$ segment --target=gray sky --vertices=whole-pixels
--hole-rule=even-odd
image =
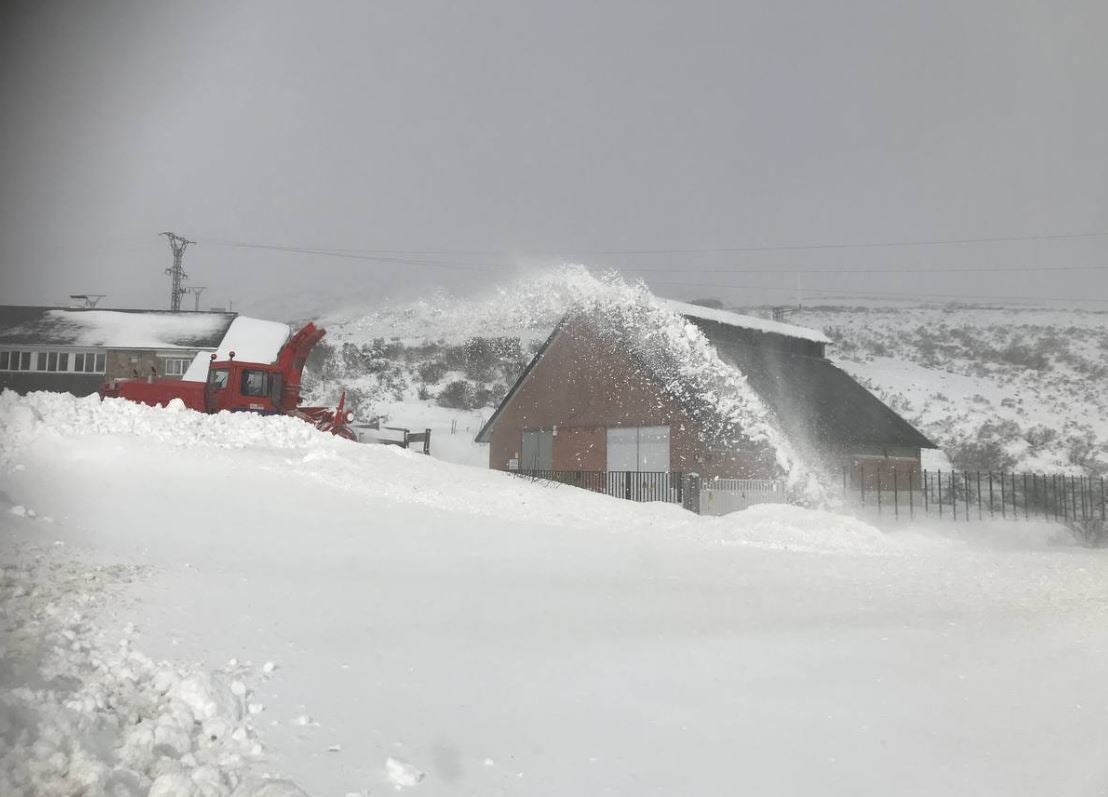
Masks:
[[[171,229],[201,243],[184,260],[193,284],[210,286],[201,304],[315,303],[328,296],[403,297],[440,288],[462,290],[514,277],[518,270],[564,260],[662,271],[628,271],[678,299],[711,294],[736,303],[791,300],[800,268],[870,268],[894,274],[804,274],[798,278],[807,300],[827,291],[1108,298],[1108,270],[923,273],[907,269],[1108,267],[1108,236],[948,245],[723,252],[738,247],[915,241],[1108,232],[1108,2],[1014,0],[664,3],[661,2],[143,2],[5,3],[0,22],[0,270],[4,303],[56,303],[72,292],[103,291],[112,307],[167,304],[169,251],[157,232]],[[230,246],[221,241],[360,252],[399,250],[392,263]],[[596,252],[679,249],[693,252]]]

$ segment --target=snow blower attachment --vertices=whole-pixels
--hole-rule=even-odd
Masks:
[[[352,440],[358,439],[350,426],[353,416],[345,407],[345,391],[335,409],[299,406],[302,372],[309,353],[325,334],[325,330],[309,323],[284,343],[273,363],[237,361],[232,350],[227,360],[220,361],[212,354],[205,381],[139,378],[133,379],[117,379],[103,385],[99,391],[102,398],[121,398],[152,406],[164,406],[174,399],[181,399],[187,408],[206,413],[223,411],[287,415],[299,418],[337,436]]]

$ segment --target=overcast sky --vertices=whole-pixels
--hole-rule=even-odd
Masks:
[[[1108,4],[1102,0],[752,2],[398,2],[62,2],[4,3],[0,21],[0,261],[3,303],[58,303],[74,292],[107,292],[110,306],[167,306],[169,250],[157,233],[170,229],[199,242],[184,258],[192,284],[208,286],[201,305],[349,295],[365,299],[486,286],[543,264],[565,261],[621,267],[673,297],[715,296],[737,303],[824,297],[828,291],[979,296],[1108,298],[1108,272],[1075,268],[1107,265],[1108,234]],[[792,249],[777,247],[1071,235],[1087,237],[922,246]],[[228,242],[373,255],[388,249],[392,262],[229,246]],[[1067,269],[1055,271],[948,271],[963,268]],[[849,267],[890,273],[840,273]]]

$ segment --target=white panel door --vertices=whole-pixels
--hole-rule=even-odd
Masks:
[[[607,471],[638,471],[638,450],[637,427],[613,427],[607,429]]]
[[[649,472],[668,472],[670,468],[670,431],[668,426],[656,426],[654,427],[639,427],[638,432],[638,470]]]

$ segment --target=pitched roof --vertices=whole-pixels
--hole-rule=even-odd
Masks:
[[[774,412],[785,434],[791,438],[821,444],[865,443],[916,448],[936,448],[934,444],[883,402],[841,369],[825,358],[799,355],[775,347],[753,346],[711,324],[699,325],[716,349],[720,358],[743,373],[754,390]]]
[[[235,313],[135,310],[78,309],[0,305],[0,346],[80,346],[125,349],[213,349],[217,347],[235,317]]]

